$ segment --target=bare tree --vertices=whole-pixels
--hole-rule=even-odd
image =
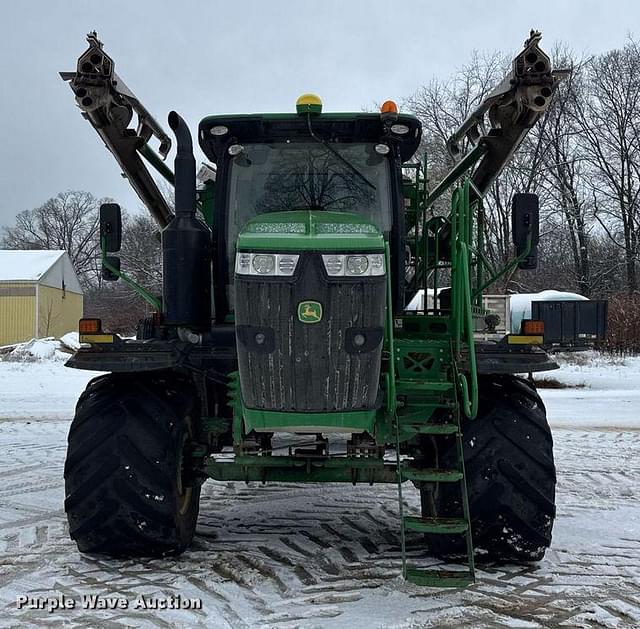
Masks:
[[[428,156],[430,181],[434,183],[455,164],[446,147],[446,143],[450,136],[482,101],[504,76],[508,68],[508,60],[504,54],[496,52],[490,54],[474,51],[471,60],[454,73],[448,80],[434,79],[427,85],[421,87],[403,102],[404,107],[414,112],[423,124],[423,148]]]
[[[432,186],[455,164],[446,147],[448,138],[503,78],[509,69],[509,61],[503,53],[482,54],[475,52],[470,61],[456,72],[450,80],[434,80],[414,93],[404,104],[413,111],[423,124],[423,148],[427,153],[429,168],[429,182]],[[486,255],[496,269],[501,267],[513,258],[514,253],[511,241],[511,199],[515,192],[538,191],[539,178],[539,168],[543,158],[543,137],[539,135],[529,139],[518,151],[499,179],[492,185],[484,200],[486,240]],[[505,290],[514,277],[515,272],[499,281],[496,290]],[[444,200],[436,211],[448,211]]]
[[[4,229],[0,245],[10,249],[63,249],[67,251],[85,290],[86,310],[105,317],[105,321],[113,321],[120,330],[128,332],[132,331],[138,319],[147,315],[151,309],[137,293],[121,282],[113,284],[104,282],[101,276],[101,255],[99,243],[99,207],[101,202],[88,192],[68,191],[59,194],[45,202],[42,206],[21,212],[16,219],[15,225]],[[120,255],[122,259],[122,269],[137,282],[155,294],[160,294],[162,273],[159,231],[155,222],[146,214],[129,214],[123,210],[123,240]],[[45,315],[45,328],[49,328],[51,323]]]
[[[622,49],[613,50],[593,58],[585,65],[584,97],[575,103],[575,120],[580,132],[579,137],[583,150],[583,157],[592,167],[589,179],[595,216],[604,232],[624,252],[627,289],[630,294],[638,289],[637,269],[640,240],[640,82],[640,45],[631,38]]]
[[[153,219],[146,214],[129,214],[123,211],[123,237],[121,251],[117,254],[121,259],[121,270],[136,282],[154,295],[160,295],[162,291],[162,261],[159,228]],[[150,315],[153,309],[135,290],[122,281],[106,282],[100,276],[97,282],[85,295],[85,306],[88,312],[103,319],[105,326],[112,330],[126,334],[132,334],[139,320]]]
[[[154,293],[160,293],[162,281],[162,261],[160,235],[159,227],[148,214],[124,214],[123,219],[123,239],[120,254],[122,261],[122,269],[138,283]]]
[[[538,168],[538,191],[544,191],[543,216],[545,233],[559,231],[568,241],[568,255],[572,262],[570,266],[564,265],[563,277],[569,274],[572,280],[571,288],[586,296],[591,295],[592,287],[589,241],[593,225],[592,205],[589,200],[587,184],[589,165],[585,162],[579,138],[580,130],[575,123],[575,113],[584,95],[584,62],[575,60],[572,54],[566,47],[558,45],[553,52],[554,66],[571,69],[570,73],[559,86],[555,96],[541,123],[533,129],[529,142],[533,141],[540,148]]]
[[[13,249],[63,249],[67,251],[83,286],[89,286],[95,282],[97,267],[96,260],[99,256],[98,227],[100,201],[88,192],[78,191],[67,191],[47,200],[42,206],[20,212],[13,227],[4,228],[1,243],[4,248]]]
[[[541,207],[541,270],[537,273],[512,273],[495,286],[496,290],[560,287],[590,296],[596,291],[608,293],[619,284],[620,271],[625,270],[627,291],[638,290],[637,268],[640,251],[640,70],[640,46],[631,39],[623,48],[585,60],[577,60],[565,46],[557,45],[552,55],[555,66],[573,69],[571,73],[561,84],[549,109],[532,130],[484,199],[487,243],[486,255],[495,267],[500,267],[513,257],[510,217],[511,198],[515,192],[534,192],[539,195]],[[446,140],[508,70],[506,57],[499,53],[474,54],[470,61],[448,80],[434,80],[404,102],[423,122],[424,135],[423,148],[427,150],[431,186],[450,169],[453,162],[446,149]],[[603,238],[609,239],[620,255],[607,246]],[[447,211],[444,199],[436,211]],[[597,254],[607,251],[605,258]]]

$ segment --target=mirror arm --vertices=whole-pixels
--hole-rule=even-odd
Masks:
[[[491,278],[480,287],[475,290],[472,295],[472,298],[475,298],[482,294],[487,288],[499,279],[513,270],[519,265],[519,263],[529,256],[533,247],[533,230],[531,226],[528,231],[527,241],[525,250],[497,273],[494,273]]]
[[[103,236],[101,239],[101,257],[102,265],[118,278],[123,280],[128,285],[146,301],[157,311],[160,312],[162,308],[161,302],[158,299],[127,275],[112,265],[107,261],[106,240]]]

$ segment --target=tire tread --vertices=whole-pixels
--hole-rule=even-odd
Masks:
[[[67,458],[65,464],[65,509],[68,518],[70,534],[82,552],[124,556],[155,556],[182,552],[191,541],[195,530],[200,490],[199,486],[193,486],[191,504],[184,517],[178,513],[177,480],[176,470],[179,445],[187,428],[186,417],[196,412],[197,395],[187,382],[172,374],[140,374],[123,376],[109,373],[92,380],[78,400],[75,417],[69,432]]]

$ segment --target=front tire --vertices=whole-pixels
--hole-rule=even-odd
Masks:
[[[65,467],[65,505],[71,538],[75,540],[80,551],[115,556],[157,556],[180,553],[188,547],[194,535],[199,506],[200,484],[190,476],[190,464],[193,421],[197,420],[197,394],[188,382],[172,374],[109,374],[93,380],[79,399],[68,437],[68,449]]]
[[[479,380],[479,411],[476,419],[462,421],[463,445],[473,542],[477,555],[488,560],[525,562],[540,560],[551,543],[552,529],[555,516],[555,493],[556,475],[553,454],[553,441],[546,417],[546,408],[532,383],[515,376],[486,376]],[[459,487],[441,483],[434,496],[425,489],[421,491],[423,515],[431,515],[430,506],[435,504],[437,510],[443,517],[452,513],[459,516],[462,511]],[[458,537],[430,535],[427,540],[432,552],[442,557],[464,552],[464,542]],[[453,438],[440,454],[440,467],[456,465],[455,443]]]

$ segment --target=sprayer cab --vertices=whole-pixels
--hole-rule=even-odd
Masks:
[[[315,96],[309,106],[299,99],[296,114],[260,114],[207,117],[200,123],[198,137],[203,152],[217,168],[215,207],[216,242],[215,283],[220,289],[216,296],[216,318],[219,322],[234,311],[233,286],[238,238],[245,225],[259,217],[288,211],[310,212],[313,217],[324,212],[339,212],[345,225],[335,231],[335,238],[348,233],[350,216],[365,218],[390,243],[392,262],[399,269],[403,224],[401,167],[416,151],[421,139],[421,125],[414,116],[396,113],[391,119],[380,114],[348,114],[320,113],[320,100]],[[288,215],[281,215],[285,223]]]

